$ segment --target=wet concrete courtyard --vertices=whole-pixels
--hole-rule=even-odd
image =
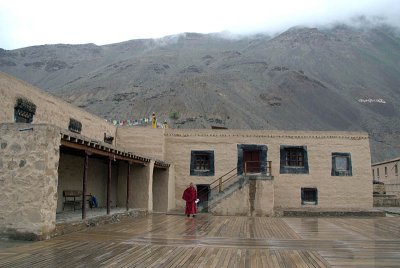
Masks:
[[[344,267],[400,267],[400,217],[352,218],[285,218],[214,216],[203,214],[195,218],[188,218],[177,215],[154,214],[144,217],[124,220],[118,223],[90,228],[84,231],[72,233],[48,240],[7,248],[0,248],[0,267]]]

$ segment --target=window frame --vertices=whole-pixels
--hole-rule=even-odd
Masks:
[[[214,163],[214,151],[212,150],[193,150],[191,151],[190,170],[190,175],[193,176],[214,176],[215,172]],[[209,169],[201,170],[203,169],[196,169],[197,156],[202,156],[204,155],[208,156]]]
[[[302,187],[301,190],[301,204],[304,205],[318,205],[318,191],[317,187]],[[315,191],[315,201],[311,201],[305,200],[306,191]]]
[[[331,176],[352,176],[352,166],[351,155],[350,153],[334,152],[333,152],[331,156],[332,157],[332,161]],[[336,158],[346,158],[347,162],[347,170],[337,170],[336,167]]]
[[[307,146],[297,146],[281,145],[280,148],[280,174],[309,174],[308,155]],[[300,151],[303,153],[303,165],[301,166],[287,165],[287,152],[291,150],[295,150]]]
[[[33,122],[33,118],[36,112],[36,105],[32,102],[24,98],[17,98],[14,108],[14,122],[17,123],[31,123]]]
[[[69,131],[80,134],[82,130],[82,123],[79,121],[75,119],[71,118],[70,119],[68,129]]]

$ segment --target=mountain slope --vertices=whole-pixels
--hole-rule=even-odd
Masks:
[[[399,156],[400,110],[400,38],[395,30],[385,26],[362,30],[338,25],[334,29],[293,28],[275,37],[259,35],[229,40],[217,34],[206,35],[190,33],[153,40],[135,40],[104,46],[97,46],[93,44],[79,45],[47,45],[0,52],[0,70],[20,78],[107,119],[135,119],[147,116],[154,111],[158,114],[158,118],[170,120],[167,115],[172,111],[179,111],[181,118],[171,123],[176,127],[197,128],[207,128],[211,125],[219,125],[231,128],[308,130],[362,130],[370,133],[373,161]]]

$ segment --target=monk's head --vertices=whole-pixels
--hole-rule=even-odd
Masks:
[[[191,182],[189,186],[192,187],[194,187],[194,184]]]

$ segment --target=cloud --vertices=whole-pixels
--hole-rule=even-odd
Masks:
[[[217,0],[190,1],[184,0],[154,0],[140,1],[116,0],[112,1],[90,0],[81,1],[73,0],[63,2],[50,0],[23,1],[19,0],[0,0],[0,47],[10,49],[19,47],[52,43],[68,43],[72,44],[85,43],[107,44],[140,38],[155,38],[185,32],[194,32],[205,33],[226,31],[236,34],[250,34],[259,32],[270,33],[280,32],[294,26],[318,26],[342,22],[354,25],[363,21],[355,21],[351,18],[364,16],[370,22],[379,20],[395,26],[400,27],[400,6],[397,0],[282,0],[278,1],[260,0]]]

